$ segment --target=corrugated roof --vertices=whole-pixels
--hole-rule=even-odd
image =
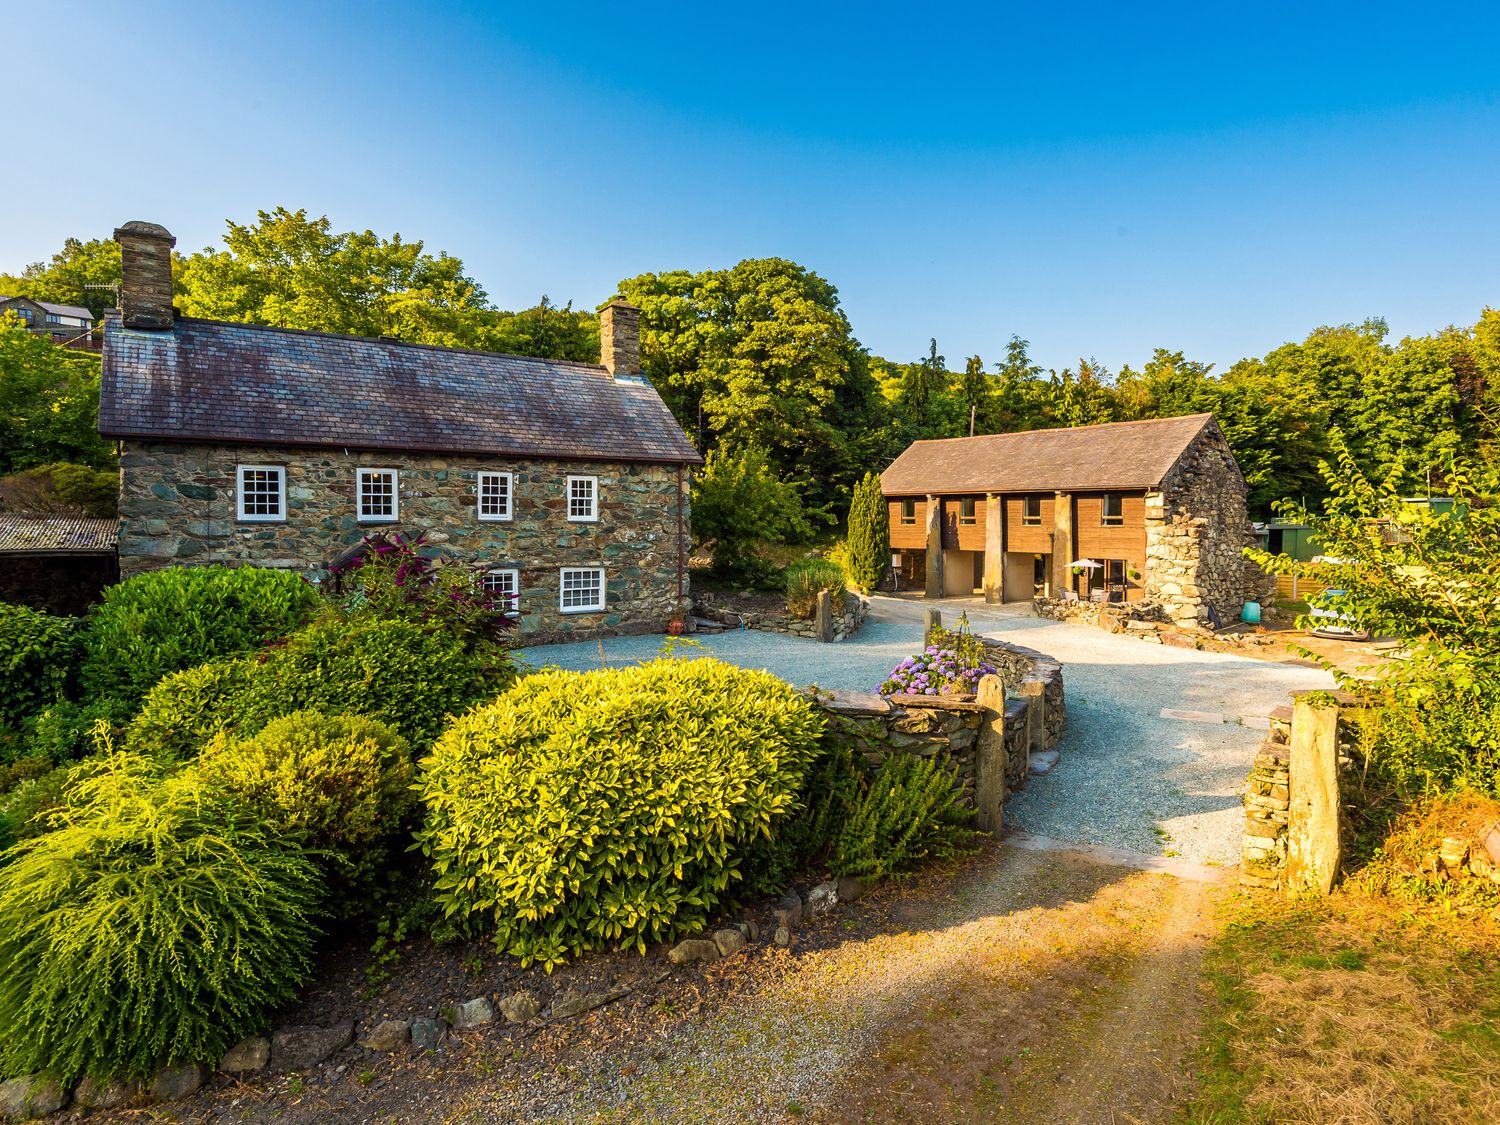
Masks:
[[[28,300],[42,308],[46,311],[55,315],[78,317],[92,321],[94,317],[92,311],[84,307],[59,304],[38,300],[27,297],[22,297],[18,299]],[[13,298],[0,294],[0,302],[8,301]]]
[[[1087,491],[1114,489],[1151,489],[1159,485],[1188,446],[1214,420],[1210,413],[1173,418],[914,442],[881,474],[885,495],[976,492]]]
[[[67,554],[110,553],[117,549],[118,523],[116,519],[57,516],[31,516],[20,514],[0,514],[0,554],[33,553]]]
[[[702,460],[653,387],[645,381],[616,380],[601,366],[182,317],[171,332],[125,329],[112,312],[106,319],[99,430],[106,437],[179,441],[387,449],[571,459],[696,463]]]

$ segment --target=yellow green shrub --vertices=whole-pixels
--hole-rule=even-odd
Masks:
[[[454,721],[421,764],[426,821],[418,840],[434,866],[436,899],[450,918],[492,930],[498,949],[550,966],[576,953],[608,944],[637,947],[700,927],[743,879],[741,854],[750,843],[771,833],[793,808],[822,730],[822,717],[790,685],[765,672],[742,670],[714,660],[660,660],[642,666],[585,673],[553,671],[528,677],[498,699]]]

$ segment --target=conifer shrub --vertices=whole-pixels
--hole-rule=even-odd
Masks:
[[[0,603],[0,725],[18,727],[31,715],[65,698],[76,672],[77,658],[77,622],[73,619],[52,616],[23,606]]]
[[[75,767],[70,801],[58,828],[14,847],[0,873],[0,1044],[0,1073],[7,1077],[40,1071],[68,1083],[79,1077],[145,1077],[163,1063],[213,1062],[242,1037],[263,1031],[272,1009],[292,999],[310,971],[319,888],[317,871],[296,843],[256,818],[190,770],[164,777],[152,762],[115,753]]]
[[[841,600],[847,583],[843,570],[835,564],[819,559],[797,561],[787,568],[785,576],[785,586],[788,611],[794,618],[811,619],[814,615],[819,593],[826,590]]]
[[[86,620],[84,631],[85,651],[81,675],[84,698],[113,698],[133,708],[164,676],[214,659],[251,652],[296,630],[311,618],[320,600],[315,588],[290,572],[249,567],[173,567],[141,574],[109,588]]]
[[[742,852],[752,840],[772,834],[792,809],[816,749],[823,719],[793,687],[769,674],[706,660],[661,660],[635,667],[581,673],[554,671],[528,676],[498,699],[455,720],[421,764],[426,821],[417,838],[433,865],[435,898],[449,918],[492,930],[498,949],[550,967],[575,954],[608,944],[637,947],[700,927],[737,889],[743,877]]]
[[[847,545],[849,580],[854,587],[864,593],[869,593],[880,585],[890,561],[889,516],[879,477],[873,473],[867,473],[855,487],[848,518],[848,534]]]
[[[971,849],[978,835],[970,826],[974,814],[960,804],[961,789],[957,767],[946,760],[892,752],[858,789],[858,795],[836,811],[837,823],[829,823],[828,865],[834,874],[876,879],[915,866],[924,860],[951,857]]]
[[[408,743],[389,726],[370,718],[302,711],[271,721],[256,735],[240,740],[221,732],[208,742],[199,759],[199,769],[209,782],[233,795],[258,821],[299,842],[311,852],[324,858],[328,887],[337,890],[333,900],[340,915],[355,914],[388,859],[392,839],[404,826],[416,799],[411,786],[415,775]]]

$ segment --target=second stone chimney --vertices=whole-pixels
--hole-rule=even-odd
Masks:
[[[600,341],[600,363],[615,378],[638,379],[642,377],[640,330],[641,309],[622,300],[615,300],[599,311]]]
[[[170,330],[174,323],[171,252],[176,240],[164,227],[151,222],[131,221],[116,229],[113,235],[121,247],[122,262],[121,311],[123,325],[128,328],[151,330]]]

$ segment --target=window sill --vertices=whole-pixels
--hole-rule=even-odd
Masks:
[[[274,524],[287,522],[286,516],[236,516],[236,523],[255,524]]]
[[[360,515],[357,519],[357,523],[364,526],[375,525],[393,525],[399,523],[399,518],[394,516],[366,517]]]
[[[566,522],[585,523],[596,523],[600,521],[598,515],[590,516],[575,516],[569,515]]]
[[[499,522],[513,522],[513,516],[509,515],[500,516],[492,515],[477,515],[478,522],[490,523]]]
[[[575,615],[606,612],[606,607],[602,606],[592,606],[590,607],[582,607],[560,608],[560,613],[564,615]]]

